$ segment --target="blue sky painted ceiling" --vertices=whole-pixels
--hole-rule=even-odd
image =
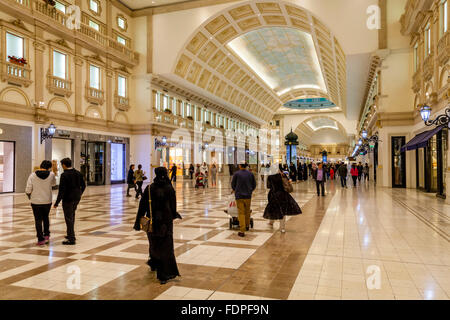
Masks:
[[[235,39],[228,43],[228,47],[238,55],[263,81],[280,96],[292,90],[301,89],[312,89],[321,90],[327,92],[313,40],[310,34],[299,30],[287,27],[268,27],[249,32]]]
[[[291,101],[285,104],[284,103],[284,107],[292,109],[299,109],[303,110],[314,109],[323,109],[336,107],[336,105],[332,102],[325,98],[309,98],[307,99],[300,99]]]

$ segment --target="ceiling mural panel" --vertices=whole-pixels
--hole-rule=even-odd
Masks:
[[[312,109],[310,110],[316,109],[320,109],[333,108],[337,106],[332,102],[325,98],[309,98],[307,99],[298,99],[284,104],[284,107],[292,109],[301,109],[305,110]]]
[[[313,40],[311,35],[302,31],[293,28],[283,27],[271,27],[269,28],[264,28],[249,32],[231,41],[228,46],[273,90],[274,90],[280,95],[299,88],[312,89],[317,89],[326,92],[326,86],[323,78]]]
[[[194,32],[179,54],[179,60],[174,66],[174,74],[212,93],[218,89],[225,100],[246,112],[268,122],[278,110],[285,109],[284,104],[300,99],[325,98],[336,106],[329,108],[334,111],[346,111],[346,59],[341,47],[331,31],[308,11],[298,6],[282,1],[249,1],[231,6],[213,16]],[[246,54],[253,58],[254,66],[247,61],[252,59],[243,57]],[[315,111],[327,110],[318,106]],[[298,109],[298,113],[310,110]],[[237,44],[244,49],[235,49]]]

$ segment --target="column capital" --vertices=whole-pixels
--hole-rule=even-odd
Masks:
[[[43,42],[37,40],[33,42],[33,44],[36,50],[43,52],[45,50],[46,46]]]

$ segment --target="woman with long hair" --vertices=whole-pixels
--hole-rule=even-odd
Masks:
[[[155,168],[155,178],[153,183],[149,186],[147,186],[141,198],[139,208],[135,222],[134,229],[140,231],[140,220],[144,215],[150,218],[150,204],[151,206],[151,214],[153,229],[151,233],[147,233],[149,244],[149,248],[150,258],[147,263],[150,267],[152,271],[156,270],[158,280],[163,284],[172,279],[180,275],[178,269],[175,257],[173,238],[173,220],[181,217],[176,210],[176,194],[169,178],[167,169],[163,167]]]

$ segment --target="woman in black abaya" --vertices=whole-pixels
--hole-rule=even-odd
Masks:
[[[153,229],[153,233],[147,233],[150,249],[150,258],[147,263],[151,268],[151,270],[157,272],[157,277],[162,284],[180,275],[178,270],[174,252],[173,235],[173,220],[181,217],[176,211],[176,194],[168,176],[167,168],[160,167],[155,169],[155,178],[153,183],[149,186],[147,186],[141,198],[135,224],[134,229],[140,231],[140,218],[144,216],[149,217],[149,193],[151,198]]]
[[[267,182],[267,186],[270,190],[268,194],[268,203],[266,207],[264,212],[263,217],[270,220],[269,224],[273,226],[275,220],[280,220],[280,229],[283,234],[285,232],[286,216],[291,216],[298,215],[302,213],[301,209],[297,203],[294,199],[289,193],[285,191],[283,184],[283,174],[281,166],[279,171],[274,174],[269,176]],[[274,172],[276,168],[272,168]]]

